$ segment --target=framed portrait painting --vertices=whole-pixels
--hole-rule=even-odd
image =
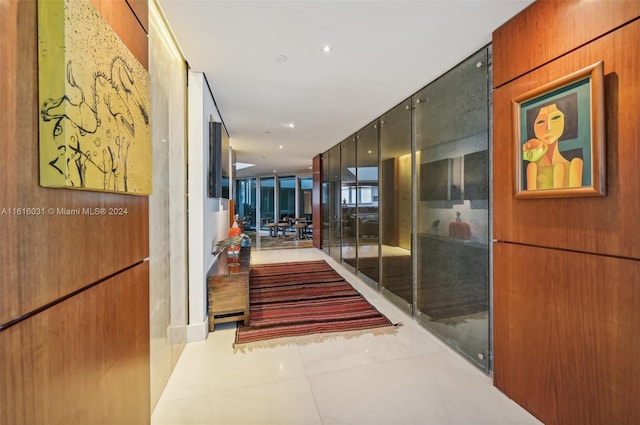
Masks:
[[[516,97],[512,101],[516,159],[516,198],[539,198],[605,196],[605,150],[603,62],[599,62]]]

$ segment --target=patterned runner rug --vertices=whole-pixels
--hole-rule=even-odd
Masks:
[[[248,327],[239,326],[236,332],[235,348],[260,345],[275,345],[283,343],[294,342],[289,338],[294,337],[296,343],[309,341],[304,336],[335,334],[350,336],[352,331],[366,331],[373,332],[377,329],[384,332],[395,331],[395,326],[323,260],[317,261],[269,264],[252,266],[250,274],[250,321]]]

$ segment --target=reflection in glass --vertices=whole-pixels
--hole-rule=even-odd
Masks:
[[[330,235],[331,227],[330,222],[332,207],[330,191],[330,160],[331,156],[329,151],[328,151],[322,155],[322,160],[321,165],[322,171],[321,176],[322,180],[321,191],[322,213],[322,229],[321,233],[322,241],[322,249],[328,256],[330,253]]]
[[[237,202],[236,205],[237,211],[243,223],[243,229],[246,231],[250,230],[255,232],[256,228],[256,178],[248,178],[246,179],[238,180],[237,184],[236,195]]]
[[[299,180],[299,186],[300,198],[298,215],[295,217],[307,219],[310,222],[312,218],[312,201],[313,179],[312,177],[301,177]]]
[[[341,207],[342,203],[341,196],[341,167],[340,169],[341,158],[340,145],[335,145],[329,152],[330,157],[329,172],[329,190],[328,188],[330,212],[329,213],[329,253],[336,261],[341,262]]]
[[[489,146],[488,115],[488,50],[483,49],[413,96],[413,125],[416,148],[415,156],[417,211],[417,299],[418,319],[483,369],[488,370],[489,334],[489,253],[488,150]]]
[[[378,211],[379,197],[378,174],[378,125],[377,120],[361,129],[357,134],[357,204],[357,215],[353,221],[355,229],[353,234],[357,236],[357,263],[358,273],[364,281],[377,288],[379,280],[379,222]]]
[[[295,185],[296,179],[293,175],[288,177],[278,177],[278,183],[279,189],[278,193],[279,203],[279,219],[281,220],[285,218],[295,218]]]
[[[275,218],[275,209],[274,205],[275,201],[274,197],[275,195],[275,177],[265,177],[260,179],[260,207],[261,229],[266,230],[267,223],[274,222]]]
[[[341,222],[342,259],[347,267],[355,270],[355,263],[357,259],[356,252],[356,224],[355,219],[357,203],[356,180],[357,176],[356,163],[356,142],[355,135],[341,142],[341,189],[340,194],[341,204],[340,208]]]
[[[381,277],[380,282],[382,291],[385,296],[409,313],[413,310],[413,282],[411,246],[412,221],[411,146],[411,100],[409,99],[382,116],[380,122],[380,147],[381,155],[380,189],[381,203],[380,207],[381,229]]]

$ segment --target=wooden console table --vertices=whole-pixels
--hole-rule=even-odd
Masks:
[[[246,327],[249,323],[249,286],[250,256],[251,246],[243,246],[240,251],[238,265],[229,265],[229,259],[226,251],[222,252],[211,267],[207,275],[208,301],[208,315],[209,331],[213,332],[216,323],[222,323],[243,320]]]

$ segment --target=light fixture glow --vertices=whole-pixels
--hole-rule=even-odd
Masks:
[[[328,44],[324,44],[322,47],[322,52],[326,54],[331,53],[331,52],[333,49],[332,45]]]
[[[294,123],[290,123],[289,122],[288,127],[293,129],[295,127]]]
[[[283,145],[279,145],[279,149],[283,149]]]

